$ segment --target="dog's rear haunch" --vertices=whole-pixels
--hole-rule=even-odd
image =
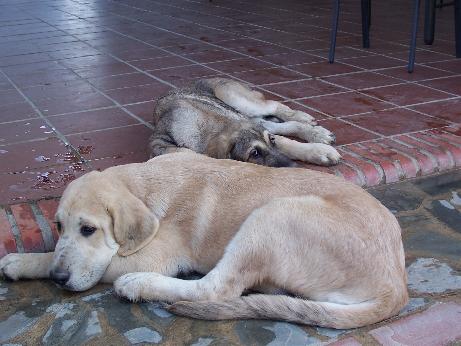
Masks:
[[[76,291],[86,290],[99,282],[114,282],[116,293],[133,301],[152,300],[171,303],[167,309],[178,314],[210,320],[249,318],[282,320],[338,328],[353,328],[377,322],[395,315],[407,302],[406,274],[400,228],[394,216],[381,204],[364,190],[337,177],[319,172],[293,168],[271,168],[228,160],[218,160],[192,153],[176,153],[157,157],[147,162],[109,168],[102,172],[91,172],[69,184],[62,197],[56,216],[61,234],[54,253],[40,254],[10,254],[0,260],[0,270],[5,276],[15,280],[23,278],[50,278],[63,288]],[[197,280],[183,280],[176,278],[178,272],[196,271],[207,275]],[[248,288],[261,293],[241,296]],[[288,295],[275,294],[283,289]]]

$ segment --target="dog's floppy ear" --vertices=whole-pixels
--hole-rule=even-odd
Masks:
[[[231,150],[236,140],[236,135],[233,133],[222,133],[216,137],[211,140],[208,146],[206,151],[208,156],[215,158],[222,159],[231,159]]]
[[[130,192],[126,191],[123,195],[116,194],[122,198],[114,199],[108,209],[112,217],[114,234],[116,240],[120,247],[117,253],[121,256],[128,256],[138,251],[147,245],[153,239],[159,228],[159,220],[147,207],[144,203]]]

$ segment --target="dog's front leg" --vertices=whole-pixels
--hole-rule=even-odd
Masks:
[[[0,274],[4,277],[11,280],[26,279],[41,279],[49,277],[49,272],[54,253],[53,251],[48,253],[25,253],[19,254],[15,253],[9,254],[0,259]]]
[[[275,146],[283,153],[293,160],[297,160],[312,163],[319,165],[326,166],[333,165],[339,163],[341,156],[336,149],[329,145],[320,143],[302,143],[280,136],[275,135]]]

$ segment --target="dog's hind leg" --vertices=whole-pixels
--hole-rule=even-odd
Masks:
[[[178,147],[169,137],[161,135],[160,136],[152,135],[149,141],[150,157],[151,158],[162,155],[170,153],[185,151],[189,151],[189,149],[182,147]]]
[[[262,93],[251,89],[244,85],[235,81],[229,80],[222,83],[217,83],[213,87],[214,93],[216,97],[239,112],[251,118],[261,118],[265,116],[275,116],[284,121],[296,121],[313,125],[315,124],[315,119],[310,115],[304,112],[293,110],[287,106],[277,101],[270,100],[266,100]]]

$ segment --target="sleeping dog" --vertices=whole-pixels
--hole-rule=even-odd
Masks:
[[[301,111],[296,111],[277,101],[266,100],[260,92],[250,89],[245,85],[230,79],[213,78],[200,80],[189,87],[171,91],[168,95],[158,100],[154,112],[154,123],[155,129],[150,141],[151,157],[173,152],[186,148],[211,157],[221,159],[231,159],[269,166],[295,166],[293,159],[321,165],[332,165],[339,162],[341,155],[330,145],[336,139],[331,132],[320,126],[316,126],[313,117]],[[310,143],[302,143],[283,136],[295,137]]]
[[[100,281],[114,283],[116,293],[133,301],[156,300],[172,303],[168,310],[182,315],[211,320],[249,318],[282,320],[338,328],[354,328],[377,322],[397,314],[408,300],[404,255],[399,224],[391,212],[363,189],[332,175],[311,170],[291,168],[271,168],[229,160],[218,160],[190,152],[162,155],[146,162],[109,168],[102,172],[90,172],[70,183],[60,200],[56,220],[61,234],[54,253],[9,254],[0,260],[0,273],[14,280],[50,278],[64,289],[79,291],[88,289]],[[197,280],[182,280],[175,277],[193,270],[206,275]],[[262,293],[242,295],[248,288]]]

